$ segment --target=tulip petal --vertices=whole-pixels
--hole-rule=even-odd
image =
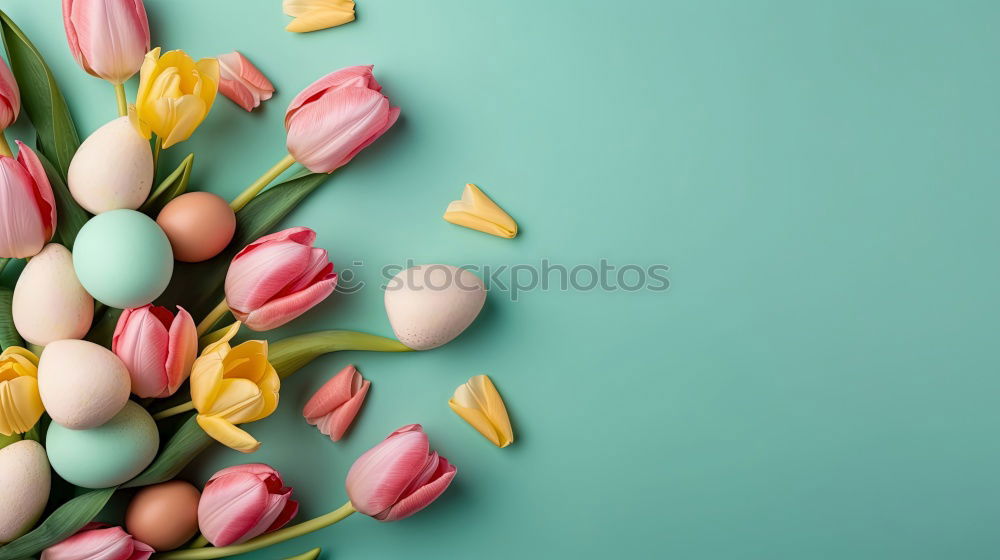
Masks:
[[[370,381],[364,379],[353,365],[349,365],[330,380],[311,398],[304,409],[303,413],[308,423],[317,426],[321,432],[335,442],[341,439],[359,412],[370,387]]]
[[[250,473],[234,472],[223,476],[216,475],[207,485],[198,506],[198,519],[200,532],[215,546],[226,546],[242,541],[245,534],[257,525],[268,510],[269,500],[269,491],[256,475]]]
[[[170,326],[168,350],[165,367],[167,379],[166,392],[156,396],[162,398],[174,394],[189,375],[197,355],[198,341],[197,330],[192,317],[186,310],[178,306],[178,311]]]
[[[449,401],[449,405],[457,414],[498,447],[505,447],[514,441],[513,434],[508,414],[504,402],[489,377],[485,375],[478,375],[473,377],[466,383],[456,389],[453,398]]]
[[[311,248],[305,244],[276,242],[260,244],[251,251],[238,256],[233,259],[226,277],[225,290],[228,305],[234,310],[248,312],[259,307],[284,289],[300,272],[310,262]]]
[[[260,411],[263,404],[261,397],[261,391],[255,383],[246,379],[227,379],[222,380],[217,397],[208,409],[201,411],[205,414],[221,417],[231,423],[236,424],[248,422],[255,418]]]
[[[347,476],[345,485],[350,499],[359,512],[372,516],[377,515],[395,504],[416,476],[423,471],[429,452],[429,443],[426,434],[419,430],[396,431],[385,440],[362,455],[352,466]]]
[[[378,520],[388,522],[399,520],[410,516],[425,508],[438,498],[450,485],[457,473],[457,468],[449,463],[445,458],[440,457],[437,464],[436,469],[429,482],[421,486],[412,493],[404,497],[388,509],[374,516]]]
[[[263,403],[257,415],[249,421],[254,421],[262,419],[273,413],[276,409],[279,401],[280,379],[275,369],[268,363],[263,379],[259,384]]]
[[[308,32],[338,26],[355,20],[355,4],[353,0],[283,0],[283,10],[285,14],[297,18],[286,26],[286,31],[297,32]]]
[[[184,95],[178,98],[161,98],[156,100],[154,105],[156,118],[153,127],[153,131],[163,138],[162,148],[165,149],[190,137],[207,114],[208,108],[202,99],[194,95]]]
[[[266,331],[285,324],[301,315],[331,295],[335,289],[337,282],[337,275],[332,273],[328,277],[315,283],[304,290],[269,301],[246,315],[244,322],[252,331]]]
[[[261,102],[271,98],[275,88],[268,79],[241,53],[235,51],[217,57],[220,69],[219,91],[235,102],[245,110],[250,111],[259,106]]]
[[[33,179],[26,169],[13,158],[0,156],[0,206],[4,211],[4,218],[0,223],[0,258],[24,258],[36,255],[43,247],[46,241],[46,217],[38,203]]]
[[[153,549],[134,539],[120,527],[100,528],[93,528],[89,529],[85,527],[84,530],[44,550],[40,556],[41,560],[146,560],[152,555]]]
[[[370,89],[377,92],[381,90],[381,86],[373,76],[373,65],[347,67],[330,73],[309,85],[298,94],[289,105],[285,117],[285,128],[289,127],[290,120],[297,110],[307,103],[315,100],[328,90],[346,87],[358,87]]]
[[[21,104],[18,84],[12,72],[4,60],[0,57],[0,130],[8,128],[18,118]]]
[[[150,45],[150,36],[147,16],[141,0],[98,1],[89,0],[63,0],[63,16],[68,40],[73,56],[86,72],[116,84],[121,84],[137,72]]]
[[[292,488],[286,488],[274,493],[268,494],[266,505],[257,523],[246,531],[242,536],[231,544],[239,544],[272,530],[280,527],[280,525],[275,527],[279,518],[286,517],[286,522],[292,518],[288,515],[284,515],[288,505]],[[297,512],[297,503],[294,508]]]
[[[517,234],[517,224],[513,219],[474,184],[467,184],[461,199],[450,203],[443,217],[448,222],[503,238],[514,238]]]
[[[220,390],[224,373],[223,358],[215,353],[205,355],[204,351],[202,356],[196,359],[192,367],[190,381],[192,400],[199,411],[207,410],[216,398]]]
[[[267,355],[268,343],[264,340],[251,340],[233,347],[227,356],[227,365],[224,376],[228,379],[242,378],[250,381],[256,386],[263,379],[268,363],[266,359]]]
[[[199,414],[196,418],[199,425],[209,436],[230,448],[245,453],[253,452],[260,448],[260,442],[253,438],[251,435],[227,421],[214,416],[207,416],[203,414]]]
[[[56,224],[56,207],[55,198],[47,175],[40,161],[35,153],[21,141],[17,139],[18,153],[17,160],[27,171],[34,181],[35,196],[43,222],[46,241],[51,240]]]

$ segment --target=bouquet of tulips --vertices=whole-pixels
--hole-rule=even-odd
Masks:
[[[14,285],[0,288],[0,559],[99,560],[219,558],[254,550],[316,530],[359,512],[385,522],[406,518],[430,504],[450,485],[457,468],[433,451],[419,424],[401,427],[356,460],[346,477],[347,503],[319,518],[294,523],[298,505],[279,472],[265,464],[251,463],[223,469],[199,487],[174,477],[213,442],[250,454],[262,445],[245,427],[276,412],[282,380],[324,353],[342,350],[401,352],[432,349],[453,340],[474,321],[485,301],[485,286],[472,272],[447,265],[420,265],[399,273],[385,293],[386,312],[397,339],[350,331],[321,331],[278,340],[233,340],[287,324],[329,296],[337,286],[335,267],[309,227],[274,230],[294,206],[392,126],[399,115],[367,66],[348,67],[322,77],[293,98],[285,117],[288,153],[230,203],[209,192],[188,192],[195,154],[187,155],[176,169],[160,169],[160,153],[186,141],[208,116],[219,92],[250,112],[273,95],[274,85],[238,51],[196,61],[182,51],[153,48],[142,0],[63,0],[63,20],[71,54],[85,72],[112,84],[118,113],[107,122],[81,142],[54,75],[26,34],[2,11],[0,25],[7,61],[0,59],[0,130],[26,115],[37,133],[34,145],[0,136],[0,270]],[[304,419],[335,441],[343,437],[362,406],[370,383],[351,365],[330,379],[303,407]],[[502,399],[487,376],[476,376],[456,391],[450,407],[500,448],[514,440]],[[353,2],[327,2],[331,14],[302,14],[295,25],[310,28],[353,20]],[[115,492],[126,492],[130,500],[124,520],[110,525],[94,521]],[[461,207],[452,221],[488,221]],[[305,168],[287,181],[276,180],[296,162]],[[132,99],[124,84],[138,72],[138,86]],[[516,225],[499,228],[507,238]]]

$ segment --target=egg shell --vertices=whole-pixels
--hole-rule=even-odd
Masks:
[[[235,214],[227,202],[216,194],[205,192],[189,192],[175,198],[164,206],[157,218],[157,223],[166,234],[172,246],[175,259],[184,262],[199,262],[210,259],[220,253],[231,242],[236,226]]]
[[[81,144],[71,160],[67,175],[67,183],[72,196],[80,206],[93,214],[97,214],[116,209],[138,209],[150,194],[153,178],[153,160],[149,141],[141,136],[127,117],[120,117],[100,127]]]
[[[159,551],[168,551],[179,547],[191,539],[198,531],[198,518],[197,513],[200,496],[199,490],[187,481],[173,480],[141,489],[131,500],[125,514],[126,531],[135,538]]]
[[[106,488],[126,482],[141,473],[155,458],[159,444],[159,436],[155,422],[146,410],[133,401],[128,401],[124,408],[108,422],[98,427],[84,430],[73,430],[55,423],[51,423],[46,435],[46,447],[52,468],[66,481],[85,488]]]
[[[120,412],[128,400],[131,388],[129,373],[123,362],[111,351],[99,345],[87,341],[75,340],[59,340],[46,346],[40,357],[38,371],[38,382],[41,399],[46,410],[54,422],[70,429],[87,429],[102,425]]]
[[[78,233],[73,250],[73,261],[77,276],[85,289],[97,300],[111,307],[122,308],[140,307],[153,301],[164,291],[170,281],[173,269],[172,249],[165,234],[154,221],[144,214],[131,210],[113,210],[91,218]]]
[[[485,302],[486,290],[482,280],[470,271],[453,266],[437,264],[415,266],[400,272],[387,285],[385,293],[385,306],[389,320],[398,340],[414,350],[426,350],[446,344],[463,332],[477,317]]]
[[[29,260],[18,279],[12,297],[12,316],[16,331],[28,342],[42,346],[56,340],[82,338],[87,334],[93,318],[94,300],[78,281],[74,268],[72,254],[63,246],[56,243],[49,243],[37,255]]]
[[[27,533],[38,519],[47,504],[51,485],[50,470],[45,450],[38,442],[31,440],[21,440],[0,449],[0,490],[3,498],[0,510],[0,544],[5,544]]]

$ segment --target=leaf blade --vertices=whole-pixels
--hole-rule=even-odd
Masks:
[[[32,531],[4,546],[0,547],[0,560],[15,560],[34,555],[40,551],[61,541],[75,533],[98,514],[108,502],[115,490],[113,487],[89,492],[68,501],[53,512],[48,518]]]

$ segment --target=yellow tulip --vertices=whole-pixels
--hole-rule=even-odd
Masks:
[[[162,147],[166,148],[189,138],[194,131],[206,117],[212,106],[217,93],[220,74],[218,61],[213,58],[202,59],[196,62],[182,50],[169,51],[161,56],[159,46],[147,53],[140,70],[140,81],[133,118],[136,126],[147,139],[153,131],[162,139]]]
[[[467,184],[461,199],[450,203],[443,217],[448,222],[503,238],[514,238],[517,234],[517,224],[512,218],[474,184]]]
[[[309,32],[337,26],[353,21],[355,17],[355,4],[353,0],[283,0],[283,10],[285,14],[296,18],[286,26],[286,31],[299,32]]]
[[[468,382],[457,388],[448,404],[456,413],[495,445],[502,448],[511,444],[514,440],[511,424],[502,398],[487,375],[478,375],[471,378]]]
[[[37,377],[38,358],[31,352],[21,347],[10,346],[0,354],[0,434],[8,436],[27,432],[36,424],[44,411],[38,388]]]
[[[229,342],[237,333],[240,326],[238,322],[233,324],[221,339],[207,346],[193,364],[190,380],[193,403],[198,412],[197,422],[206,433],[226,446],[245,453],[256,451],[261,443],[235,425],[263,419],[273,413],[278,404],[280,380],[275,370],[267,360],[268,342],[257,340],[245,342],[235,347],[230,347]]]

